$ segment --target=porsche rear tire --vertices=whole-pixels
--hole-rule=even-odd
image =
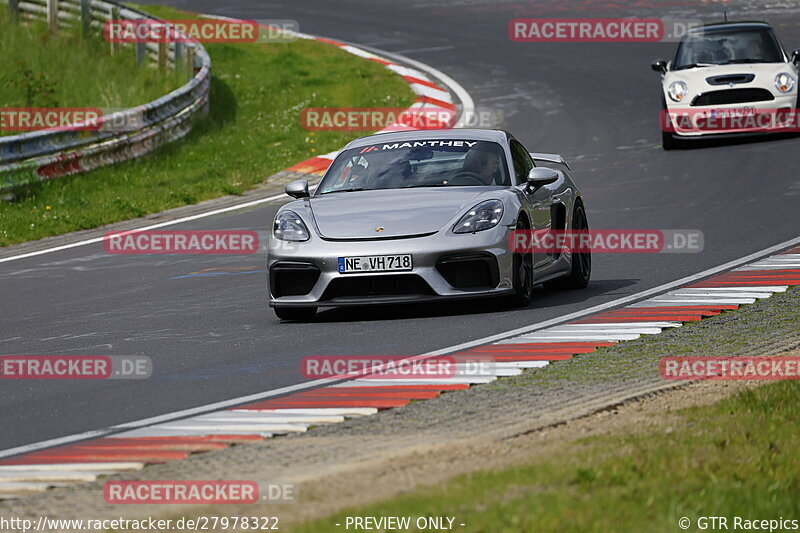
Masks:
[[[289,321],[305,321],[313,319],[317,312],[317,307],[275,307],[274,311],[279,319]]]
[[[571,268],[569,272],[566,276],[542,284],[548,289],[565,290],[583,289],[588,285],[591,275],[591,252],[587,251],[583,253],[572,253],[571,262]],[[572,222],[572,230],[585,231],[589,229],[588,222],[583,204],[579,200],[574,207]]]

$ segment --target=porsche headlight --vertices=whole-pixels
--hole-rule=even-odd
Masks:
[[[454,233],[472,233],[489,229],[498,225],[502,217],[504,211],[502,202],[498,200],[491,200],[480,203],[471,209],[457,222],[453,228]]]
[[[274,220],[273,231],[273,235],[278,239],[286,241],[305,241],[309,239],[310,235],[307,227],[298,214],[289,210],[278,213]]]
[[[796,81],[792,75],[786,72],[777,74],[774,81],[775,86],[779,92],[784,93],[788,93],[792,91],[795,85]]]
[[[688,92],[688,88],[685,82],[680,81],[676,81],[670,84],[667,93],[672,101],[679,102],[683,101],[686,96]]]

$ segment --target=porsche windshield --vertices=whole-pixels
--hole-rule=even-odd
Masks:
[[[316,195],[350,191],[420,187],[470,186],[510,186],[510,181],[503,149],[499,143],[486,141],[441,139],[382,143],[348,150],[339,154],[318,188]]]
[[[783,62],[784,58],[779,44],[772,30],[765,28],[749,28],[705,30],[687,34],[677,48],[673,70],[677,70],[701,66],[722,65],[743,63],[770,63]]]

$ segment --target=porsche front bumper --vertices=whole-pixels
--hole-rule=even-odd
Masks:
[[[455,234],[450,231],[440,231],[431,235],[403,238],[337,241],[321,239],[317,234],[304,242],[286,242],[271,237],[268,250],[268,266],[270,282],[270,307],[293,307],[312,306],[317,307],[410,302],[506,295],[513,291],[513,255],[510,250],[509,240],[513,227],[501,226],[473,234]],[[338,267],[339,257],[393,255],[411,254],[413,265],[411,271],[340,273]]]

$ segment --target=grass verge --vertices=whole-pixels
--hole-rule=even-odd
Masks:
[[[151,101],[180,86],[183,82],[173,73],[165,74],[150,68],[135,69],[133,54],[129,49],[112,57],[109,45],[99,34],[84,38],[77,27],[51,34],[44,22],[35,21],[25,24],[11,24],[7,8],[0,9],[0,48],[3,58],[0,62],[0,107],[69,107],[128,108]],[[15,135],[21,132],[0,129],[0,135]]]
[[[381,65],[354,56],[332,46],[308,40],[278,44],[206,44],[212,60],[211,111],[185,139],[166,146],[143,158],[103,168],[87,173],[31,186],[13,202],[0,203],[0,246],[91,228],[229,194],[239,194],[257,185],[266,177],[308,157],[335,150],[359,134],[349,132],[309,133],[301,127],[299,116],[304,107],[405,107],[413,102],[415,96],[403,80]],[[191,18],[185,13],[159,6],[143,6],[145,10],[163,18]]]
[[[800,382],[781,382],[741,392],[714,405],[672,412],[669,425],[656,432],[594,437],[578,440],[573,447],[543,461],[501,471],[492,471],[462,476],[440,486],[427,488],[375,505],[343,511],[327,519],[307,523],[291,531],[311,533],[343,529],[347,516],[455,516],[455,529],[470,532],[520,532],[542,531],[577,532],[680,532],[679,521],[686,516],[690,522],[689,530],[698,531],[699,517],[724,516],[733,530],[735,516],[745,520],[796,519],[800,516],[800,462],[795,451],[800,420],[796,407],[800,401]]]

